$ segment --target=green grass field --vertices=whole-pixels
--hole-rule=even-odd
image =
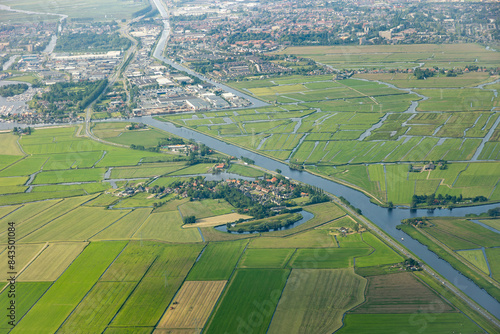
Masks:
[[[179,206],[179,210],[183,217],[194,216],[198,219],[221,215],[226,214],[233,212],[234,208],[233,206],[223,199],[204,199],[206,200],[188,202]]]
[[[283,268],[288,261],[295,250],[293,249],[264,249],[260,248],[258,249],[247,249],[242,257],[241,261],[238,265],[239,268]]]
[[[200,258],[188,275],[187,280],[227,280],[232,273],[244,249],[247,244],[247,240],[240,240],[242,241],[222,242],[213,242],[208,244]]]
[[[14,333],[55,332],[87,293],[101,275],[123,248],[126,244],[123,242],[110,242],[106,243],[93,243],[87,247],[83,253],[81,254],[33,307],[12,331]]]
[[[377,237],[370,233],[363,233],[362,237],[364,242],[371,246],[375,250],[368,256],[356,258],[356,266],[362,267],[369,266],[389,264],[402,262],[404,259],[388,246],[384,243]]]
[[[63,242],[65,243],[51,243],[22,273],[17,280],[30,282],[39,281],[55,281],[81,253],[88,244],[84,242],[70,243]]]
[[[132,236],[146,220],[149,216],[152,209],[144,208],[142,209],[136,209],[111,225],[110,225],[95,235],[90,239],[95,240],[109,240],[126,239],[130,239]]]
[[[112,326],[122,326],[126,327],[137,326],[155,326],[173,297],[181,285],[203,247],[202,245],[162,245],[162,250],[130,296],[111,323]],[[139,242],[137,246],[141,246]]]
[[[250,248],[324,248],[337,247],[336,243],[328,231],[320,230],[313,230],[284,237],[267,237],[263,236],[259,238],[252,239],[249,245]]]
[[[17,296],[15,300],[15,313],[16,319],[15,324],[17,325],[19,321],[31,308],[51,285],[53,282],[31,282],[27,283],[23,282],[17,282],[15,288]],[[10,305],[12,298],[9,298],[9,290],[4,290],[0,295],[0,304],[6,311]],[[7,324],[7,320],[1,321],[0,331],[7,333],[11,328],[11,326]]]
[[[423,332],[431,334],[456,333],[484,333],[481,329],[464,315],[460,313],[440,313],[436,314],[420,313],[413,313],[411,314],[347,314],[344,320],[344,326],[337,332],[341,334],[359,333],[388,334],[399,334],[403,329],[409,332]]]
[[[372,251],[367,248],[335,248],[333,249],[298,249],[297,251],[290,261],[289,266],[295,269],[336,269],[353,267],[354,263],[354,257],[366,256]]]
[[[500,249],[498,248],[488,248],[487,250],[486,248],[486,253],[489,265],[490,265],[491,271],[492,276],[495,280],[500,281]]]
[[[131,211],[125,210],[107,210],[84,207],[80,207],[67,214],[50,222],[46,225],[23,238],[23,242],[58,241],[80,241],[87,240],[104,229],[129,213]]]
[[[487,263],[482,250],[465,250],[463,251],[457,251],[458,254],[462,256],[462,257],[488,275],[490,274]]]
[[[364,300],[365,279],[355,274],[352,269],[318,270],[303,269],[299,270],[293,269],[288,280],[268,331],[270,333],[333,333],[342,326],[342,319],[345,312]]]
[[[233,333],[239,331],[255,332],[260,333],[267,329],[286,282],[289,274],[289,270],[277,269],[255,269],[251,270],[243,269],[239,269],[236,273],[229,286],[226,290],[214,314],[209,321],[206,333]],[[258,317],[258,321],[254,321],[254,317]]]
[[[183,222],[178,212],[176,211],[171,211],[169,212],[155,213],[150,215],[144,223],[135,233],[132,237],[134,239],[144,239],[157,240],[171,242],[202,242],[201,237],[197,229],[182,229]]]
[[[135,282],[98,282],[78,305],[73,312],[58,331],[61,333],[83,333],[100,332],[104,331],[115,314],[125,301],[135,286]]]

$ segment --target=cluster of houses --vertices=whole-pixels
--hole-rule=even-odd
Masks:
[[[284,182],[273,176],[272,178],[264,180],[257,180],[253,181],[233,179],[229,179],[225,181],[229,186],[239,189],[244,194],[260,204],[272,203],[281,206],[287,201],[296,197],[294,193],[295,185],[289,182]],[[305,197],[310,194],[301,191],[300,196]]]

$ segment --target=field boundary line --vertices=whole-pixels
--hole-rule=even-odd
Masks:
[[[78,303],[60,325],[55,332],[57,333],[61,328],[67,321],[75,311],[78,307],[86,298],[94,288],[99,281],[100,279],[109,268],[116,260],[122,253],[128,244],[130,242],[127,242],[119,253],[108,266],[99,277],[92,286]]]
[[[54,284],[65,272],[73,263],[81,254],[88,246],[89,244],[87,241],[86,244],[84,248],[81,251],[71,262],[66,268],[55,280],[51,282],[51,284],[40,297],[36,301],[29,309],[21,319],[19,319],[16,325],[27,315],[36,304],[47,292]]]
[[[290,262],[295,254],[297,253],[298,248],[295,248],[294,252],[292,253],[286,262],[283,269],[288,269],[286,268],[293,269],[290,267],[288,267],[290,263]],[[273,315],[274,317],[274,314]]]
[[[106,327],[106,329],[108,328],[115,319],[131,296],[135,291],[144,278],[147,274],[153,265],[156,261],[160,255],[156,255],[156,256],[151,262],[147,269],[145,271],[141,278],[139,279],[134,287],[130,292],[127,297],[111,319]],[[101,281],[104,282],[117,282],[119,281]],[[114,326],[117,327],[125,327],[123,326]],[[136,327],[144,327],[142,326],[133,326]],[[150,326],[143,326],[146,327],[152,327]],[[107,271],[107,268],[106,270],[103,274]],[[98,281],[99,283],[100,279],[100,277]],[[121,281],[119,282],[124,282],[125,281]],[[132,327],[130,326],[125,326],[128,327]],[[128,247],[128,242],[127,245]]]
[[[118,222],[119,221],[124,218],[131,214],[134,210],[130,210],[129,212],[124,215],[120,217],[116,220],[107,226],[100,230],[96,233],[88,238],[89,239],[85,240],[90,242],[91,237],[92,238],[101,232],[102,232]]]
[[[447,302],[451,307],[457,311],[457,313],[461,313],[465,315],[461,310],[460,310],[452,303],[446,298],[442,295],[436,290],[429,285],[419,277],[418,276],[413,274],[413,272],[412,271],[412,276],[421,283],[429,289],[435,294]]]
[[[65,215],[72,211],[73,211],[82,206],[83,206],[84,203],[83,203],[79,205],[75,207],[74,207],[67,211],[56,217],[55,217],[46,223],[32,231],[19,238],[19,240],[21,240],[33,233],[39,230],[52,222],[57,219],[60,218]],[[72,240],[68,240],[66,241],[70,241]]]
[[[8,213],[3,216],[0,217],[0,220],[3,219],[16,211],[22,208],[22,206],[23,208],[25,203],[21,203],[18,208],[15,209]],[[10,205],[5,205],[8,206]]]
[[[288,273],[287,278],[284,285],[282,289],[278,300],[276,303],[276,305],[270,320],[269,323],[269,324],[266,330],[266,334],[268,332],[273,320],[275,314],[280,303],[279,303],[283,295],[283,293],[287,285],[289,279],[291,275],[293,269],[289,268],[291,269],[285,269],[283,270],[288,270]]]
[[[34,218],[35,217],[46,211],[56,205],[62,202],[65,199],[61,199],[55,203],[47,208],[41,211],[29,218],[28,219]],[[16,211],[25,205],[26,203],[21,203],[23,204],[17,209],[8,214],[3,217],[2,218],[2,219],[6,217],[12,213]],[[20,222],[19,225],[23,225],[23,223],[27,220]],[[0,236],[4,233],[3,231],[0,235]],[[31,202],[26,202],[29,203]]]
[[[347,213],[342,216],[334,219],[328,222],[329,223],[331,223],[341,219],[349,215]],[[321,226],[323,225],[320,225],[313,228],[316,229]],[[289,236],[285,236],[284,238],[288,237]]]
[[[438,246],[442,248],[443,250],[465,266],[472,270],[495,287],[500,290],[500,283],[493,279],[467,260],[458,254],[450,248],[445,244],[426,231],[418,231],[424,236],[428,238]],[[438,228],[438,230],[446,234],[451,235],[451,234],[443,230]],[[457,236],[453,236],[466,241],[468,241],[464,239]],[[465,277],[470,278],[463,273],[462,273]],[[484,246],[479,245],[479,249]],[[483,287],[482,289],[486,291]]]
[[[172,302],[177,296],[180,290],[183,286],[185,283],[187,278],[194,267],[199,260],[198,258],[202,259],[201,258],[202,253],[203,254],[209,243],[207,243],[199,253],[193,264],[189,270],[184,277],[184,278],[179,286],[179,287],[175,293],[172,297],[165,309],[154,326],[155,330],[157,328],[165,314],[168,310]]]
[[[246,239],[246,243],[245,247],[240,255],[240,256],[233,269],[233,270],[227,280],[227,282],[224,287],[219,296],[213,308],[208,317],[206,322],[203,327],[201,332],[202,332],[207,329],[212,322],[213,321],[213,317],[220,307],[221,302],[227,293],[228,289],[232,285],[234,281],[232,279],[244,254],[246,251],[250,242],[250,239]]]
[[[367,278],[357,274],[354,269],[354,266],[352,269],[354,274],[360,277],[365,280],[365,288],[363,294],[363,301],[362,301],[358,304],[354,306],[350,309],[343,313],[341,320],[341,325],[336,331],[336,332],[340,330],[345,325],[344,320],[347,313],[351,311],[360,307],[367,302],[366,295],[366,293],[368,289],[369,282]]]
[[[140,225],[129,237],[129,238],[133,240],[134,239],[133,237],[142,227],[146,222],[148,219],[152,214],[152,211],[155,209],[151,210],[149,214]],[[136,238],[135,240],[143,240],[142,237],[142,232],[140,238]]]
[[[33,256],[30,260],[15,276],[16,280],[29,266],[29,265],[33,263],[41,254],[48,246],[49,244],[47,241],[44,246]],[[4,291],[7,287],[10,284],[6,284],[1,290],[0,288],[0,293]]]
[[[10,167],[23,160],[27,158],[29,156],[27,155],[24,156],[19,158],[21,159],[17,160],[1,169],[0,170],[1,171],[2,171]]]

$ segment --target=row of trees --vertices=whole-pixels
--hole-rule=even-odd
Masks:
[[[426,206],[445,205],[454,204],[459,203],[465,200],[470,200],[475,203],[480,202],[485,202],[489,200],[484,196],[479,196],[468,198],[464,198],[461,194],[458,196],[450,196],[449,194],[443,195],[438,193],[437,197],[434,193],[429,195],[413,195],[411,204],[411,208],[416,208],[419,204],[423,204],[423,202]]]

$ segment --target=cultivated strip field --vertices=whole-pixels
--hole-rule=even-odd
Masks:
[[[202,227],[212,227],[238,221],[240,219],[249,219],[254,218],[250,216],[237,213],[230,213],[207,218],[198,219],[196,223],[192,224],[183,225],[183,228]]]
[[[345,312],[364,300],[364,291],[367,280],[357,275],[351,269],[317,270],[304,269],[306,270],[293,269],[270,325],[268,333],[275,333],[333,333],[342,326],[342,317]]]
[[[221,293],[227,281],[186,281],[177,294],[157,326],[158,328],[187,329],[201,329],[207,320]]]

